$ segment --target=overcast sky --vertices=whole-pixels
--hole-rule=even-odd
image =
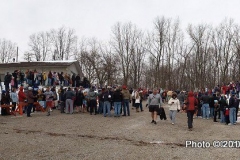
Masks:
[[[78,37],[96,37],[97,39],[106,41],[110,39],[111,31],[112,26],[117,22],[121,22],[125,23],[130,21],[135,24],[140,28],[147,31],[153,27],[153,20],[158,16],[164,16],[167,18],[179,18],[183,29],[190,23],[193,24],[206,23],[216,25],[223,21],[226,18],[232,18],[240,25],[240,0],[0,0],[0,39],[4,38],[10,40],[18,45],[20,54],[23,55],[24,51],[28,50],[29,35],[42,31],[48,31],[53,28],[56,29],[62,26],[74,28]]]

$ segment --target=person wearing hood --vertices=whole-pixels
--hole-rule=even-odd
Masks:
[[[26,96],[26,95],[23,90],[24,89],[22,85],[19,89],[18,96],[18,101],[19,101],[18,105],[19,113],[22,114],[22,110],[24,106],[25,108],[25,101],[27,97]]]
[[[173,126],[175,122],[175,118],[178,110],[179,112],[180,110],[180,104],[181,106],[179,99],[178,101],[177,94],[175,93],[173,93],[172,96],[168,102],[169,108],[169,115],[172,122],[172,124]]]
[[[185,104],[185,108],[187,112],[188,122],[188,127],[189,131],[192,131],[193,125],[192,126],[193,122],[193,116],[195,112],[195,108],[196,108],[198,104],[197,105],[197,100],[194,96],[193,92],[190,91],[188,94],[188,96],[185,101],[184,104]]]

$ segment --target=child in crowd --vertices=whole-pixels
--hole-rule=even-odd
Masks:
[[[229,108],[226,108],[225,111],[225,120],[227,126],[230,122],[229,117]]]

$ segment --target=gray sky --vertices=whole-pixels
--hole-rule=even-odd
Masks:
[[[239,12],[240,0],[0,0],[0,39],[4,38],[16,43],[19,47],[19,53],[23,56],[24,51],[28,50],[29,35],[42,31],[48,31],[54,28],[56,29],[62,26],[74,28],[78,37],[80,38],[84,36],[85,38],[95,37],[100,40],[109,40],[110,38],[112,26],[117,22],[121,22],[125,23],[130,21],[135,24],[140,28],[147,31],[153,27],[153,20],[158,16],[164,16],[167,18],[179,18],[181,23],[182,28],[186,28],[187,24],[191,23],[192,24],[207,23],[212,25],[216,25],[223,21],[226,18],[230,18],[234,19],[236,23],[240,24],[240,16]]]

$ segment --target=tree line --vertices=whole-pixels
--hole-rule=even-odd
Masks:
[[[231,19],[226,19],[221,23],[214,27],[207,24],[201,24],[195,25],[189,24],[187,28],[183,29],[180,26],[180,20],[168,18],[164,17],[157,17],[153,22],[153,29],[144,31],[136,25],[130,22],[126,23],[116,23],[112,28],[111,37],[108,42],[104,42],[95,38],[78,38],[74,29],[63,27],[45,32],[33,33],[29,38],[29,48],[31,49],[24,54],[24,59],[30,61],[62,60],[77,59],[81,65],[84,74],[92,84],[105,85],[125,84],[134,88],[143,87],[153,88],[155,87],[167,89],[186,89],[188,90],[201,89],[206,87],[211,88],[219,84],[235,81],[240,77],[240,36],[239,34],[240,26]],[[0,58],[1,62],[6,62],[13,56],[16,45],[6,40],[0,40]]]

